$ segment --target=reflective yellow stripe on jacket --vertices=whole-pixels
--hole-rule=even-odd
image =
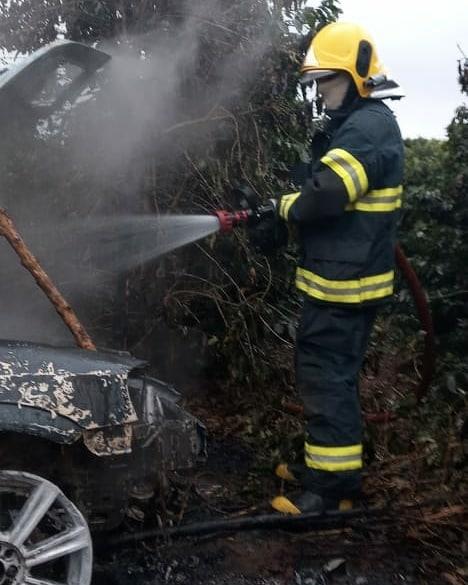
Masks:
[[[382,274],[350,280],[329,280],[303,268],[298,268],[296,274],[296,285],[298,289],[304,292],[309,296],[324,301],[354,304],[360,303],[366,301],[379,299],[391,295],[393,291],[394,270]]]
[[[349,204],[346,208],[347,211],[382,212],[390,212],[400,208],[402,204],[401,196],[403,192],[403,187],[400,185],[396,187],[371,190],[354,202]]]
[[[359,197],[367,192],[368,188],[368,180],[366,172],[362,164],[355,157],[345,150],[337,148],[329,151],[322,157],[321,162],[333,170],[342,180],[346,188],[351,203],[355,202]]]
[[[289,211],[291,207],[296,200],[300,196],[300,192],[295,192],[281,197],[279,208],[279,213],[282,218],[286,221],[288,221],[288,217]]]
[[[346,206],[346,211],[381,212],[391,212],[401,208],[402,202],[401,196],[403,192],[403,186],[399,185],[400,186],[381,189],[376,189],[369,191]],[[291,207],[300,195],[300,191],[283,196],[280,201],[279,208],[279,215],[286,221],[288,221],[288,215]]]
[[[362,444],[358,444],[349,446],[335,447],[329,447],[319,446],[311,444],[305,441],[305,462],[308,467],[314,469],[328,471],[345,471],[358,469],[362,468]]]

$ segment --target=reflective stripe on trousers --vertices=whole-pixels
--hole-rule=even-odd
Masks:
[[[336,447],[327,447],[310,444],[306,440],[305,445],[305,462],[307,466],[312,469],[327,471],[343,471],[354,470],[362,468],[362,444]]]

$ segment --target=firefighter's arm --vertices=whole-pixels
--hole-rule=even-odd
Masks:
[[[283,196],[280,200],[278,209],[280,215],[284,220],[295,223],[314,223],[324,220],[338,217],[348,208],[352,207],[358,199],[366,195],[370,185],[374,183],[378,172],[378,157],[374,139],[370,138],[362,129],[350,124],[339,134],[327,153],[321,158],[319,167],[312,177],[305,184],[300,192]]]
[[[285,220],[294,223],[309,223],[339,216],[344,212],[346,206],[349,202],[348,195],[342,180],[328,168],[316,173],[311,179],[308,179],[300,192],[292,193],[284,196],[280,198],[278,206],[279,215]]]

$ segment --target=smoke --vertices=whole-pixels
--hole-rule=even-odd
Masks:
[[[193,154],[203,155],[216,139],[230,139],[235,131],[231,110],[246,97],[262,67],[262,59],[270,44],[268,28],[253,39],[246,37],[237,20],[239,13],[222,0],[187,2],[175,30],[173,25],[162,25],[152,33],[122,40],[116,45],[103,44],[101,48],[114,56],[110,64],[102,74],[103,80],[100,94],[95,101],[95,108],[87,107],[71,130],[73,135],[70,153],[74,161],[85,161],[88,169],[107,179],[132,168],[135,181],[141,179],[141,168],[150,156],[165,168],[175,164],[176,158],[188,150]],[[217,40],[228,46],[222,54],[216,54]]]
[[[207,212],[216,200],[216,193],[210,204],[192,193],[193,183],[191,176],[184,182],[180,178],[196,157],[199,162],[195,174],[203,167],[203,160],[217,155],[214,145],[224,142],[239,150],[236,121],[232,112],[255,92],[263,61],[271,46],[270,28],[259,24],[268,21],[268,10],[254,3],[242,12],[240,3],[230,3],[220,0],[186,2],[179,13],[171,14],[149,33],[102,44],[100,48],[112,54],[112,59],[84,88],[77,102],[44,119],[32,130],[15,136],[2,134],[2,176],[0,180],[0,205],[6,207],[32,250],[101,343],[114,343],[120,332],[106,331],[116,319],[108,315],[119,308],[130,278],[121,271],[133,268],[126,230],[128,214],[142,216],[181,209],[194,213]],[[71,337],[30,277],[20,265],[4,241],[0,241],[0,264],[3,276],[0,286],[2,309],[0,336],[56,343],[71,343]],[[114,230],[123,237],[108,238],[104,256],[99,238],[95,237],[95,225],[101,225],[104,233]],[[204,185],[212,194],[216,186]],[[151,255],[134,256],[143,260]]]

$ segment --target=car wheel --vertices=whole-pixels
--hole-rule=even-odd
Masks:
[[[92,573],[92,543],[88,525],[82,514],[55,484],[36,475],[19,471],[0,471],[0,585],[90,585]]]

